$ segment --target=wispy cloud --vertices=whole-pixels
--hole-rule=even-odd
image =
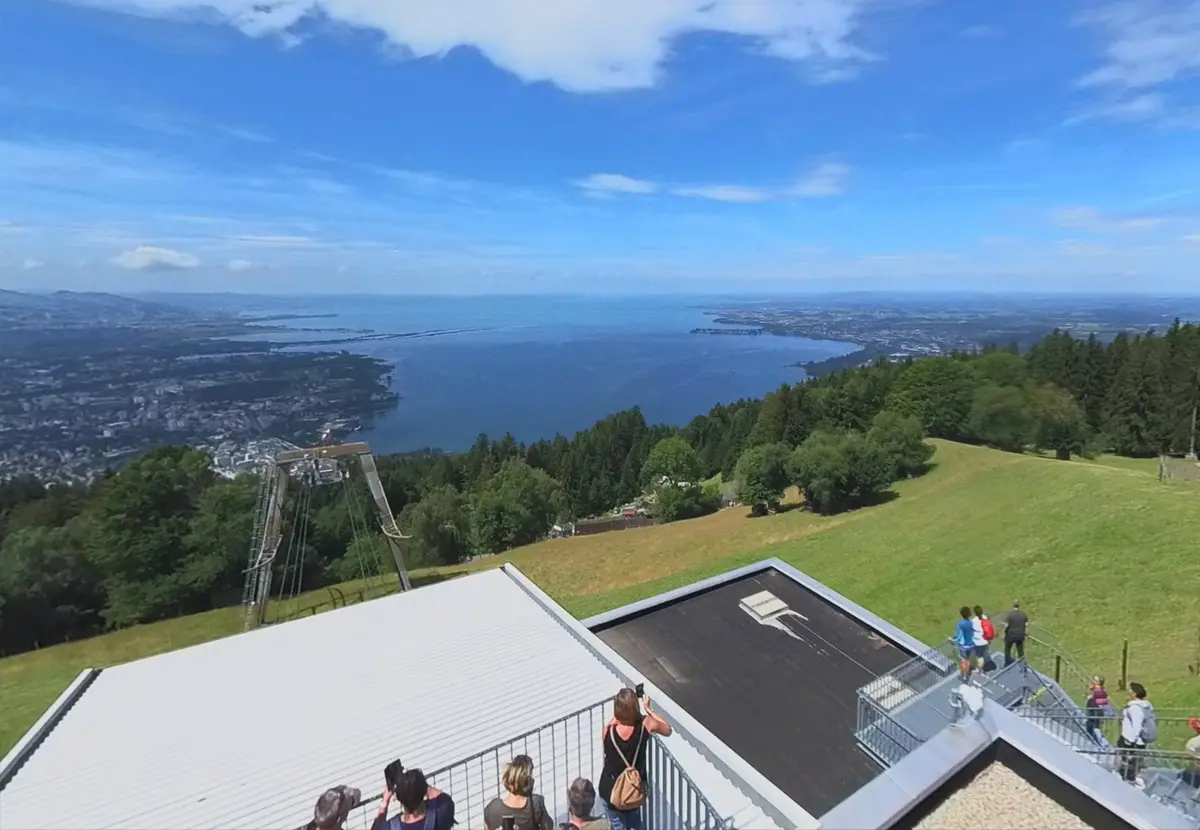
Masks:
[[[586,191],[593,192],[639,194],[649,194],[658,191],[658,186],[654,182],[613,173],[594,173],[574,183],[576,186]]]
[[[241,272],[249,270],[253,267],[253,263],[244,259],[235,259],[228,262],[227,267],[229,271],[236,272]]]
[[[192,254],[171,249],[144,245],[131,250],[125,251],[114,258],[113,263],[123,269],[148,272],[157,271],[188,270],[199,266],[199,259]]]
[[[236,241],[245,245],[261,247],[280,248],[305,248],[312,247],[317,243],[311,237],[303,236],[277,235],[260,235],[246,234],[235,237]]]
[[[1167,220],[1163,217],[1155,216],[1119,216],[1109,215],[1092,206],[1066,206],[1051,211],[1050,220],[1059,227],[1079,229],[1098,233],[1143,231],[1163,225]]]
[[[1078,16],[1075,23],[1098,33],[1103,45],[1103,58],[1100,65],[1077,80],[1080,88],[1101,91],[1102,99],[1071,120],[1075,122],[1099,119],[1129,122],[1150,122],[1170,127],[1200,127],[1200,111],[1178,107],[1160,90],[1200,71],[1200,0],[1120,0],[1102,5]]]
[[[199,0],[72,0],[79,5],[184,20],[221,19],[252,37],[287,35],[293,42],[306,19],[320,16],[352,27],[380,32],[400,54],[417,58],[445,55],[457,46],[474,46],[491,61],[527,82],[549,81],[566,90],[583,93],[654,86],[676,37],[696,31],[740,36],[772,56],[801,65],[815,83],[846,79],[877,57],[859,44],[857,37],[865,15],[877,4],[871,0],[807,0],[803,2],[747,2],[743,0],[709,0],[703,3],[672,0],[578,0],[556,3],[486,3],[473,5],[469,14],[458,6],[415,0],[316,0],[264,3],[259,0],[224,0],[216,4]]]
[[[37,110],[86,115],[107,120],[145,131],[162,135],[193,137],[209,136],[259,144],[273,143],[274,139],[262,131],[243,125],[233,125],[186,115],[138,108],[122,104],[106,103],[92,94],[91,90],[77,87],[59,88],[37,92],[24,92],[10,86],[0,86],[0,109]]]
[[[967,27],[960,31],[960,35],[965,38],[972,39],[997,39],[1003,36],[1003,30],[996,26],[988,24],[980,24]]]
[[[768,201],[774,197],[775,193],[767,189],[737,185],[713,184],[711,185],[687,186],[673,188],[671,192],[679,196],[724,202],[739,203],[752,203]]]
[[[33,270],[41,267],[45,264],[43,261],[30,257],[26,257],[22,263],[22,268],[25,270]]]
[[[788,195],[792,195],[804,198],[818,198],[839,195],[847,189],[852,173],[852,168],[845,164],[834,162],[824,162],[815,168],[798,182],[788,191]]]
[[[725,183],[663,185],[653,181],[610,173],[593,174],[573,184],[591,194],[611,194],[618,193],[644,195],[664,192],[681,197],[731,203],[757,203],[790,198],[820,198],[834,196],[844,192],[850,181],[852,170],[848,165],[837,162],[822,162],[790,186],[775,188]]]

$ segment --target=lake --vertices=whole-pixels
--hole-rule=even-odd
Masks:
[[[397,333],[454,329],[479,329],[431,337],[363,342],[339,347],[386,360],[395,367],[394,386],[401,399],[396,410],[382,417],[363,436],[379,454],[438,446],[449,451],[466,449],[481,431],[498,438],[508,431],[524,443],[586,428],[605,415],[638,405],[649,422],[682,425],[718,403],[762,395],[784,383],[804,379],[804,371],[794,364],[846,354],[856,348],[851,344],[764,335],[755,337],[689,334],[694,327],[718,328],[706,313],[737,300],[694,297],[327,297],[246,298],[241,310],[254,313],[335,314],[325,319],[286,321],[287,325],[306,328],[345,328]],[[312,332],[295,332],[297,339],[318,339]]]

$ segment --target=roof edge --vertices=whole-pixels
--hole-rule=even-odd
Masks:
[[[94,668],[87,668],[82,671],[3,758],[0,762],[0,792],[8,785],[15,775],[72,707],[87,690],[102,670]]]
[[[606,644],[582,623],[573,617],[513,565],[505,564],[500,569],[611,671],[631,686],[641,682],[681,735],[753,800],[781,826],[802,830],[816,830],[821,826],[816,818],[805,810],[687,712],[667,694],[639,674],[635,668]]]
[[[863,830],[867,828],[890,828],[903,819],[961,770],[968,766],[997,741],[996,731],[982,720],[943,729],[892,767],[885,768],[871,781],[823,815],[820,820],[822,830]]]
[[[777,571],[826,602],[909,651],[915,656],[928,651],[930,647],[896,626],[777,557],[771,557],[698,582],[662,593],[583,620],[582,625],[590,630],[611,625],[625,619],[759,573],[770,570]]]

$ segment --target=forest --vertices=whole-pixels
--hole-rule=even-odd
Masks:
[[[892,481],[923,472],[932,454],[926,436],[983,444],[1013,452],[1047,450],[1062,459],[1104,451],[1141,458],[1191,449],[1194,409],[1200,390],[1200,326],[1175,322],[1166,332],[1119,336],[1107,343],[1055,331],[1021,355],[1014,347],[990,346],[973,352],[851,369],[780,388],[764,397],[717,405],[682,428],[648,424],[637,408],[610,415],[578,433],[522,445],[508,435],[496,441],[483,435],[463,454],[424,452],[378,457],[381,480],[401,527],[412,536],[405,551],[409,568],[452,563],[538,541],[557,523],[599,515],[640,497],[663,522],[717,510],[720,487],[733,486],[744,508],[757,515],[775,509],[786,486],[800,486],[808,509],[826,513],[853,509],[884,497]],[[204,452],[164,445],[85,486],[47,486],[24,477],[0,483],[0,654],[13,654],[128,626],[238,603],[259,494],[258,476],[216,477]],[[381,546],[372,516],[356,520],[354,505],[371,504],[364,483],[354,477],[336,486],[311,488],[286,508],[285,539],[303,516],[302,556],[283,564],[279,581],[311,589],[354,577]]]

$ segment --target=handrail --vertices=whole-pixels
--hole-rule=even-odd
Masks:
[[[538,792],[544,799],[552,820],[566,816],[566,789],[575,777],[589,778],[597,785],[603,762],[603,751],[599,741],[601,729],[610,717],[614,698],[610,696],[425,774],[430,786],[446,791],[455,800],[460,824],[470,827],[481,826],[484,806],[502,792],[501,777],[505,763],[517,754],[529,754],[539,769],[547,771],[538,777],[542,787]],[[664,742],[654,735],[648,735],[645,758],[650,797],[642,810],[647,830],[682,826],[712,830],[726,830],[727,823],[683,768]],[[367,808],[381,801],[385,793],[381,792],[363,800],[360,807]]]
[[[557,719],[501,742],[425,774],[427,778],[431,779],[436,776],[444,774],[454,767],[478,758],[493,754],[515,742],[522,741],[534,736],[543,731],[554,727],[613,701],[611,696],[598,702],[587,705]],[[386,792],[380,792],[374,796],[364,799],[361,804],[366,805],[382,799]]]

